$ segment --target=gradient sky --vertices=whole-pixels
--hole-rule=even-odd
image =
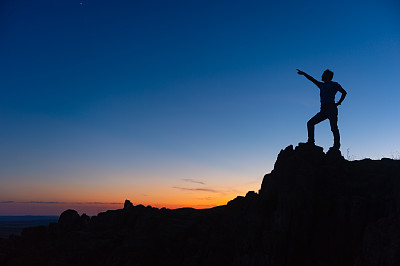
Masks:
[[[281,148],[307,140],[306,123],[319,109],[319,89],[295,71],[297,67],[318,79],[327,67],[335,72],[334,78],[349,94],[339,110],[339,127],[342,139],[342,153],[347,158],[353,159],[390,157],[400,159],[400,107],[400,5],[397,0],[349,1],[116,1],[33,1],[5,0],[0,5],[0,215],[49,214],[58,215],[68,207],[92,215],[107,209],[120,208],[125,199],[131,199],[132,203],[173,208],[186,206],[204,208],[220,205],[250,190],[258,191],[264,174],[270,172]],[[316,144],[328,149],[334,141],[328,122],[316,126]]]

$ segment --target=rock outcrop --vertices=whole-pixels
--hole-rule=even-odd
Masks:
[[[46,227],[25,229],[21,237],[13,237],[0,243],[1,259],[4,265],[275,265],[283,266],[322,265],[340,266],[353,265],[360,266],[379,265],[392,266],[400,264],[400,161],[387,159],[375,160],[347,161],[338,153],[333,151],[325,154],[320,147],[301,144],[294,149],[292,145],[280,152],[272,172],[265,175],[259,193],[249,191],[245,197],[239,196],[226,205],[204,210],[185,208],[173,210],[133,204],[127,199],[123,209],[104,212],[90,218],[84,214],[80,217],[74,210],[67,210],[60,217],[59,221]]]

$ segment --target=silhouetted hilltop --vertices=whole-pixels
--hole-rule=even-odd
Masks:
[[[0,243],[0,263],[7,265],[234,265],[328,265],[386,265],[400,265],[400,161],[387,159],[375,160],[347,161],[340,154],[332,152],[324,153],[320,147],[300,144],[295,149],[291,145],[280,152],[272,172],[265,175],[259,193],[249,191],[245,197],[239,196],[226,205],[204,210],[186,208],[173,210],[140,205],[135,206],[127,200],[123,209],[104,212],[90,218],[84,214],[80,216],[73,210],[64,211],[57,222],[46,226],[23,229],[21,237],[13,237]]]

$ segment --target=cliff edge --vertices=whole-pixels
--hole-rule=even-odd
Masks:
[[[272,172],[264,176],[259,193],[249,191],[245,197],[240,196],[223,206],[202,210],[187,208],[173,210],[133,204],[127,200],[123,209],[104,212],[92,217],[80,215],[75,210],[67,210],[60,217],[58,222],[45,226],[25,229],[20,237],[14,236],[0,242],[0,264],[7,265],[278,265],[308,265],[355,265],[359,266],[376,265],[400,265],[400,161],[388,159],[375,160],[347,161],[337,152],[331,151],[325,154],[321,147],[300,144],[295,148],[289,146],[280,152]]]

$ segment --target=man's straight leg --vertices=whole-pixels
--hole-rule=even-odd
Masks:
[[[337,123],[338,123],[338,111],[336,106],[334,109],[334,110],[331,111],[328,118],[330,122],[331,130],[333,134],[334,138],[334,143],[333,148],[335,148],[339,149],[340,147],[340,135]]]
[[[312,145],[315,141],[314,135],[314,131],[315,125],[319,123],[327,118],[326,114],[319,112],[307,122],[308,136],[308,143],[312,143]]]

